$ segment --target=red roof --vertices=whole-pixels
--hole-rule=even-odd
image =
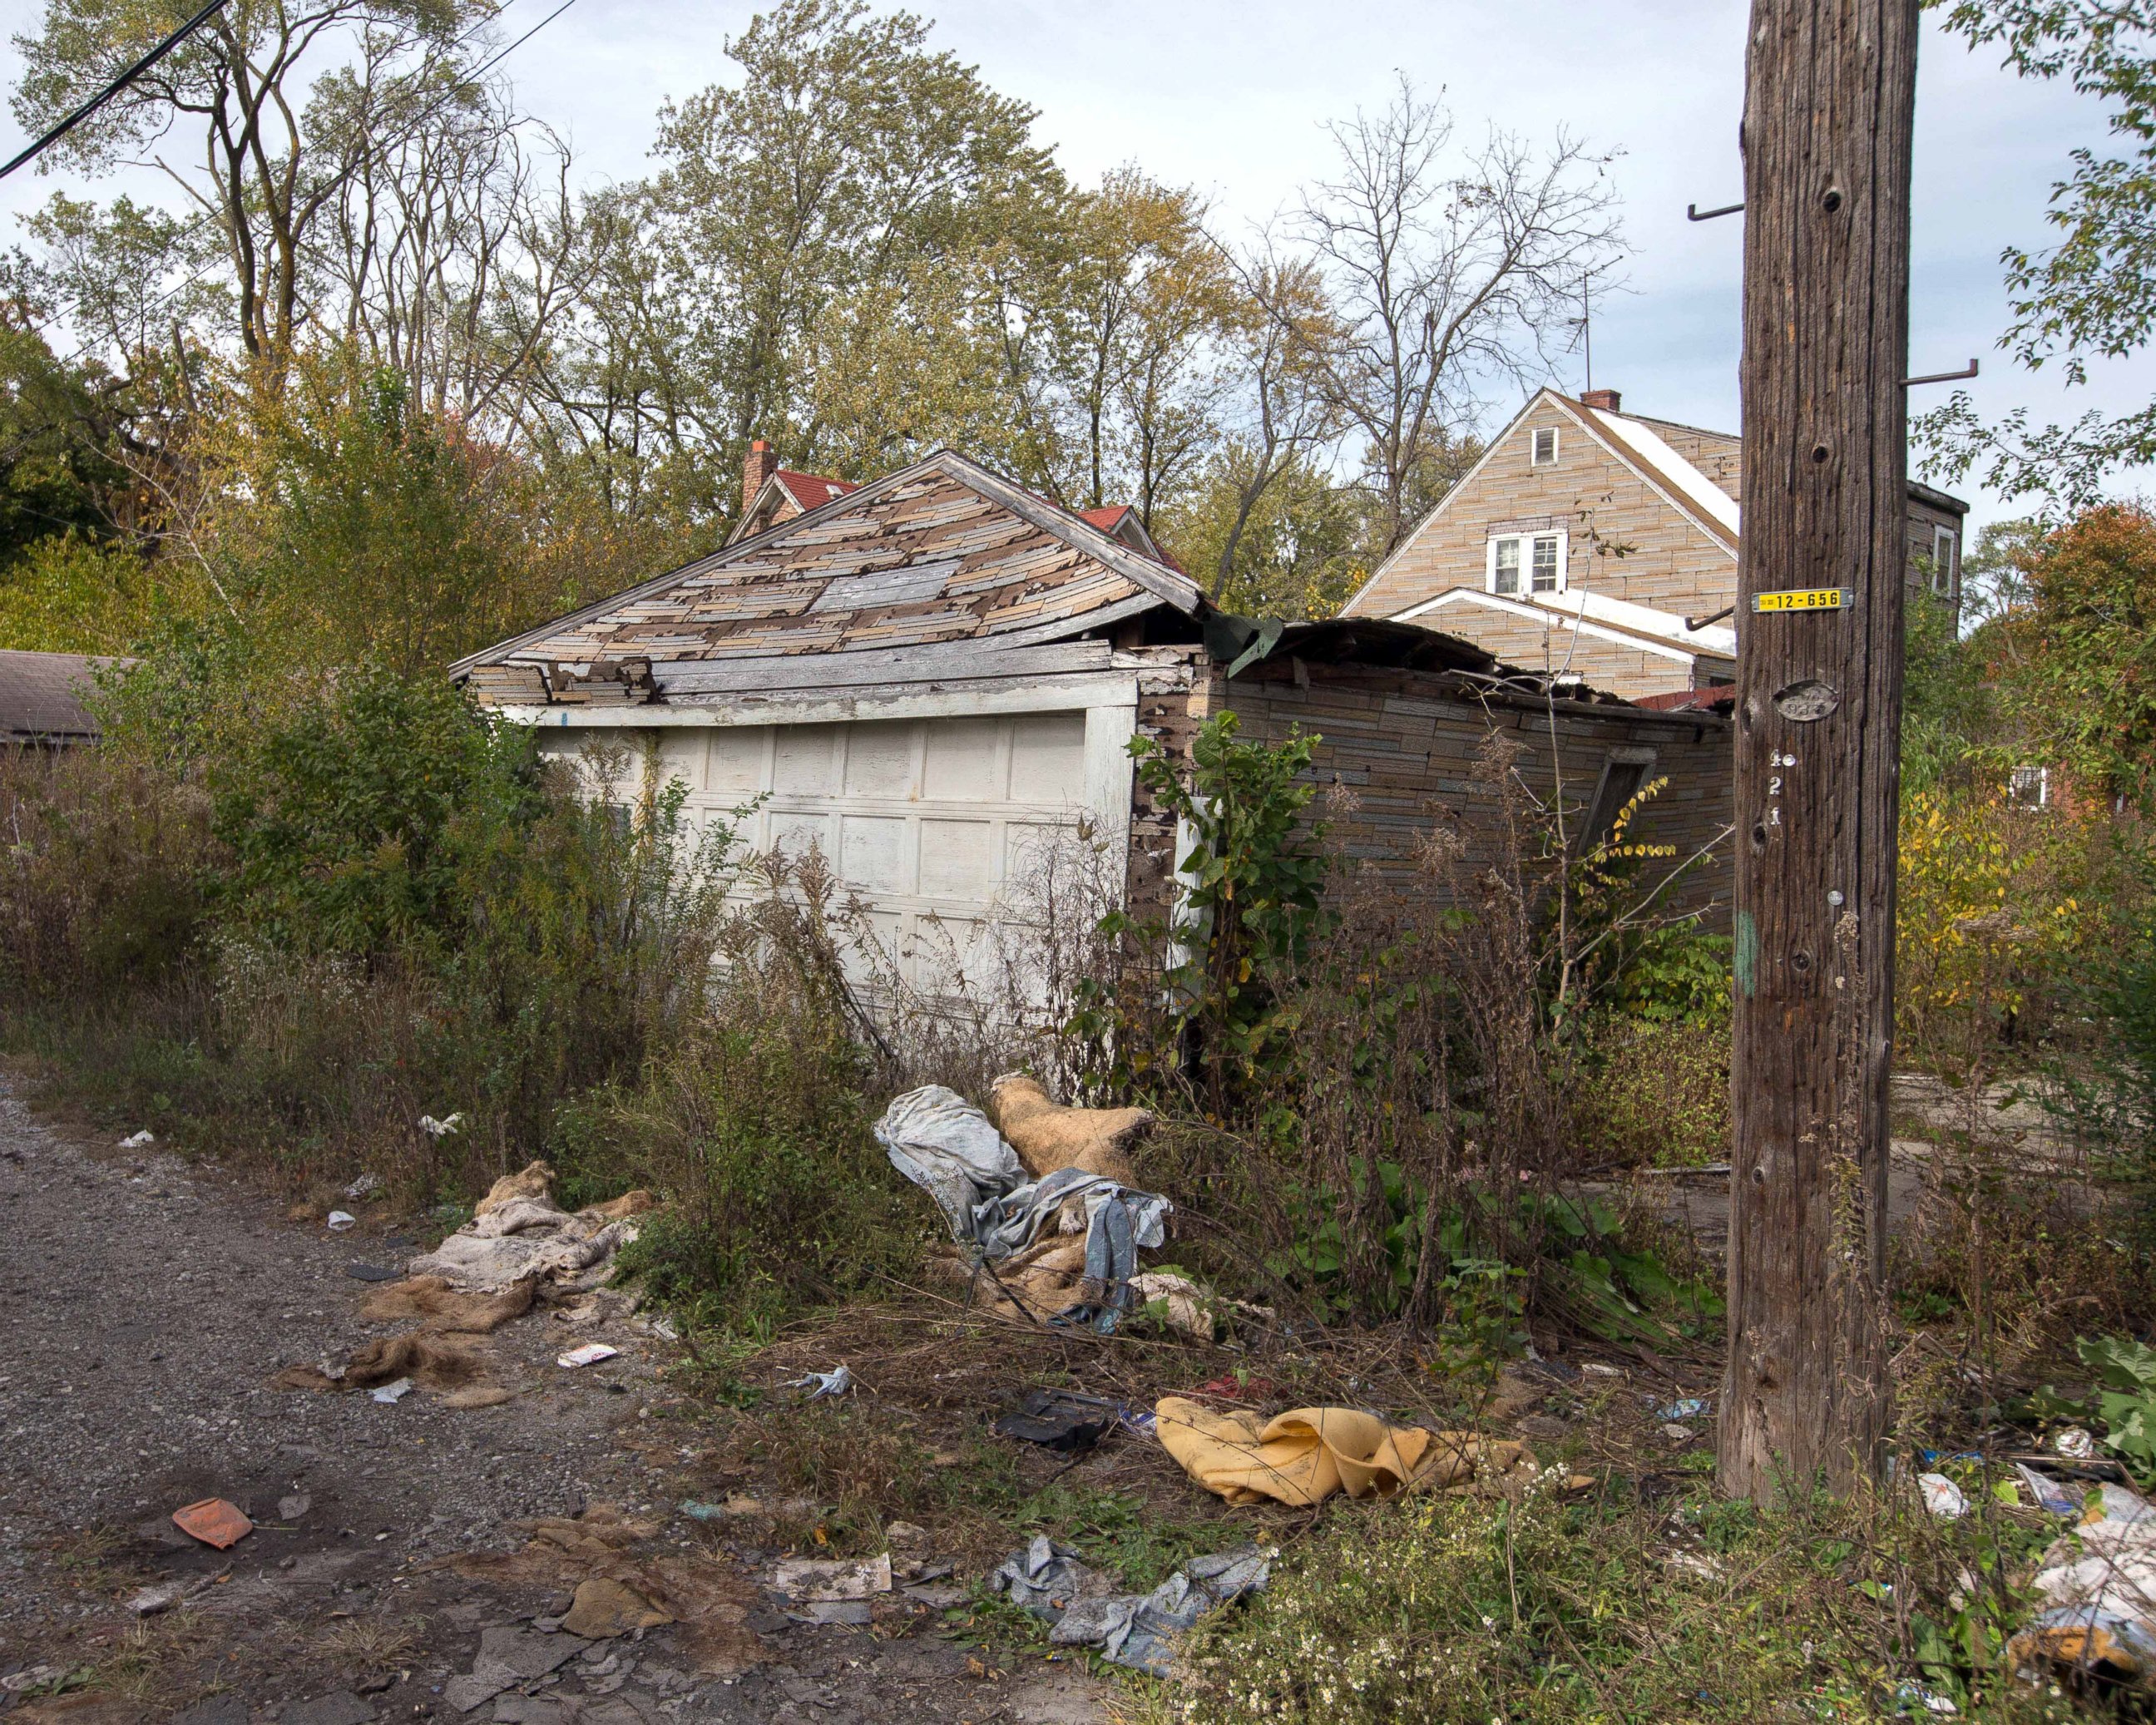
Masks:
[[[1115,505],[1075,511],[1081,518],[1104,532],[1112,534],[1123,518],[1132,511],[1129,505]]]
[[[1713,710],[1733,706],[1735,691],[1732,685],[1718,685],[1711,687],[1666,692],[1633,697],[1632,705],[1662,711]]]
[[[780,469],[773,475],[804,514],[860,488],[855,483]]]

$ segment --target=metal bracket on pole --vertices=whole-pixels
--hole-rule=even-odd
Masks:
[[[1687,204],[1686,218],[1692,222],[1702,222],[1742,212],[1746,208],[1743,202],[1704,211],[1699,210],[1696,204]]]
[[[1907,388],[1973,378],[1979,375],[1979,361],[1973,357],[1964,370],[1903,378],[1902,387]]]

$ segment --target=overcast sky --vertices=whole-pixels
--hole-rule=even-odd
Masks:
[[[1324,121],[1383,104],[1399,72],[1445,95],[1466,137],[1492,121],[1537,138],[1565,126],[1623,155],[1614,170],[1631,249],[1627,288],[1598,311],[1594,336],[1595,382],[1623,389],[1627,408],[1713,427],[1736,429],[1741,220],[1688,224],[1684,207],[1736,201],[1745,5],[1735,0],[1342,0],[1313,7],[1305,0],[951,0],[916,8],[937,20],[937,42],[978,65],[993,87],[1034,105],[1067,172],[1083,182],[1127,161],[1206,193],[1229,231],[1263,219],[1329,166]],[[2058,87],[2025,84],[1933,28],[1927,14],[1917,109],[1911,366],[1919,373],[1983,359],[1975,400],[1987,415],[2026,404],[2037,420],[2142,405],[2156,392],[2156,362],[2143,358],[2100,368],[2083,391],[2015,369],[1993,345],[2005,318],[1997,257],[2005,244],[2042,244],[2045,198],[2072,146],[2103,143],[2097,110]],[[730,76],[722,44],[756,9],[735,0],[581,0],[504,62],[528,109],[568,135],[592,182],[642,174],[659,102]],[[58,187],[85,194],[72,172],[0,182],[0,210],[19,213]],[[544,17],[558,0],[512,0],[502,23],[511,39]],[[12,33],[32,26],[41,7],[4,0]],[[0,74],[13,89],[21,64],[11,49],[0,54]],[[2156,490],[2156,475],[2140,473],[2120,489]],[[18,129],[0,116],[0,139],[12,155]],[[1944,388],[1917,392],[1917,408],[1944,401]],[[1978,521],[2003,511],[1973,493]],[[1580,387],[1578,365],[1559,383]]]

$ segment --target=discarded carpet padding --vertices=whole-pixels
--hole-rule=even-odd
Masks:
[[[638,1235],[634,1217],[654,1206],[651,1194],[639,1190],[572,1214],[561,1209],[551,1197],[552,1169],[544,1162],[533,1162],[519,1172],[498,1179],[476,1208],[474,1220],[405,1266],[408,1278],[437,1278],[459,1291],[505,1292],[527,1278],[583,1288],[595,1286],[611,1274],[613,1255]]]
[[[1200,1486],[1234,1504],[1272,1500],[1296,1507],[1310,1507],[1341,1491],[1352,1497],[1391,1496],[1404,1490],[1495,1489],[1537,1471],[1532,1455],[1517,1441],[1486,1440],[1476,1434],[1394,1425],[1369,1413],[1348,1408],[1301,1408],[1266,1420],[1245,1409],[1218,1414],[1187,1399],[1169,1397],[1156,1404],[1156,1435],[1164,1448]]]
[[[1009,1074],[997,1080],[991,1091],[986,1112],[1029,1173],[1038,1179],[1062,1168],[1074,1167],[1134,1187],[1138,1182],[1130,1153],[1152,1130],[1156,1117],[1143,1108],[1090,1109],[1059,1105],[1039,1081],[1024,1074]]]
[[[928,1272],[937,1280],[969,1289],[979,1304],[997,1315],[1015,1320],[1044,1322],[1086,1297],[1085,1243],[1050,1237],[998,1264],[978,1269],[957,1253],[948,1250],[932,1255],[927,1261]]]
[[[2015,1666],[2147,1692],[2156,1684],[2156,1506],[2125,1486],[2107,1484],[2090,1491],[2072,1527],[2044,1553],[2032,1588],[2041,1607],[2030,1623],[2011,1637],[2005,1651]]]
[[[535,1160],[521,1170],[499,1178],[474,1209],[475,1217],[486,1216],[518,1199],[547,1199],[554,1171],[546,1162]]]
[[[470,1348],[422,1330],[377,1340],[359,1348],[346,1359],[343,1383],[349,1387],[367,1389],[406,1378],[430,1390],[454,1390],[475,1384],[485,1375],[485,1360]]]
[[[459,1410],[475,1410],[502,1404],[514,1399],[516,1392],[501,1385],[478,1384],[444,1394],[439,1398],[444,1407]]]
[[[521,1524],[532,1536],[523,1549],[511,1553],[467,1554],[449,1560],[446,1566],[459,1576],[511,1586],[541,1587],[572,1592],[572,1608],[562,1627],[588,1639],[603,1639],[669,1623],[678,1624],[680,1643],[706,1675],[732,1676],[761,1661],[763,1650],[745,1619],[759,1603],[753,1583],[733,1565],[697,1553],[637,1558],[630,1548],[660,1534],[658,1523],[629,1519],[612,1506],[594,1503],[577,1518],[547,1517]]]
[[[360,1317],[372,1322],[393,1322],[408,1319],[423,1319],[426,1329],[449,1333],[487,1334],[531,1311],[539,1286],[536,1276],[522,1277],[497,1295],[459,1291],[444,1276],[423,1276],[380,1286],[360,1305]]]

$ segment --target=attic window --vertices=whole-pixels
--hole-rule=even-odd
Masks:
[[[1504,596],[1553,593],[1563,591],[1568,559],[1568,534],[1562,532],[1494,536],[1489,540],[1486,557],[1486,588],[1491,593]]]
[[[1558,429],[1553,426],[1532,429],[1531,435],[1531,465],[1537,467],[1556,465],[1558,449]]]

